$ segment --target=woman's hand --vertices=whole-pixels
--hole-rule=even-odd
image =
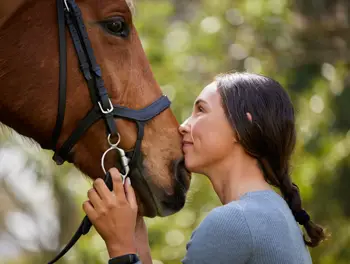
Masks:
[[[124,187],[123,185],[121,176],[119,172],[115,167],[109,170],[113,183],[113,192],[110,191],[102,179],[95,180],[93,184],[93,188],[88,191],[89,201],[83,202],[83,209],[87,215],[97,231],[101,236],[105,242],[110,256],[111,258],[127,254],[136,254],[135,233],[136,221],[138,208],[134,191],[130,183],[130,179],[127,177]]]

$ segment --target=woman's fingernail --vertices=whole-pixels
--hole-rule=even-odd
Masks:
[[[128,176],[126,180],[128,185],[131,185],[131,181],[129,177]]]

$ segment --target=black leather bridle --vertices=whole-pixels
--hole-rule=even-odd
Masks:
[[[129,166],[135,166],[136,161],[141,153],[141,144],[144,133],[144,127],[147,122],[162,112],[170,106],[170,101],[166,96],[162,96],[150,105],[145,108],[138,110],[131,109],[118,105],[113,105],[110,99],[102,78],[101,70],[96,61],[81,14],[81,12],[74,0],[57,0],[58,29],[59,39],[59,88],[58,111],[56,122],[52,138],[52,148],[55,153],[53,158],[59,166],[69,159],[69,154],[72,148],[88,129],[98,120],[103,119],[107,128],[106,135],[110,148],[106,150],[101,159],[101,164],[102,168],[105,173],[105,181],[109,189],[113,189],[110,174],[104,169],[104,157],[109,151],[114,150],[118,152],[123,172],[121,172],[124,181],[130,171]],[[65,113],[66,97],[67,65],[66,34],[66,26],[68,27],[74,46],[79,61],[80,69],[86,81],[88,86],[93,107],[78,124],[77,127],[60,148],[57,148],[57,143],[62,129]],[[114,118],[121,118],[130,120],[135,122],[138,130],[136,143],[133,151],[126,153],[118,145],[120,141],[120,137],[115,123]],[[55,263],[58,260],[74,245],[81,236],[88,233],[92,225],[87,216],[85,216],[77,231],[69,242],[65,247],[49,264]],[[113,144],[110,139],[117,137],[117,143]]]

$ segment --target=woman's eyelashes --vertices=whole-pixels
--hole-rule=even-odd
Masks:
[[[200,105],[196,105],[196,112],[202,113],[206,111],[205,110],[204,107],[199,104]]]

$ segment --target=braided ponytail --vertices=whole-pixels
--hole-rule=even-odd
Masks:
[[[282,181],[282,185],[281,183],[280,189],[284,198],[289,206],[297,222],[305,228],[307,235],[311,239],[307,240],[304,234],[304,240],[306,244],[310,247],[316,247],[326,238],[325,233],[322,227],[316,224],[311,220],[309,215],[302,207],[302,203],[299,189],[297,185],[291,182],[289,174],[281,175]]]
[[[299,189],[297,185],[292,182],[290,177],[288,168],[284,169],[282,173],[276,174],[272,168],[271,168],[270,164],[266,158],[258,159],[261,168],[264,173],[265,178],[268,183],[280,189],[283,197],[291,210],[294,217],[297,222],[304,227],[308,236],[310,240],[306,239],[304,234],[304,240],[306,244],[310,247],[316,247],[319,243],[325,239],[325,233],[322,227],[312,222],[309,215],[302,207],[302,203]]]

